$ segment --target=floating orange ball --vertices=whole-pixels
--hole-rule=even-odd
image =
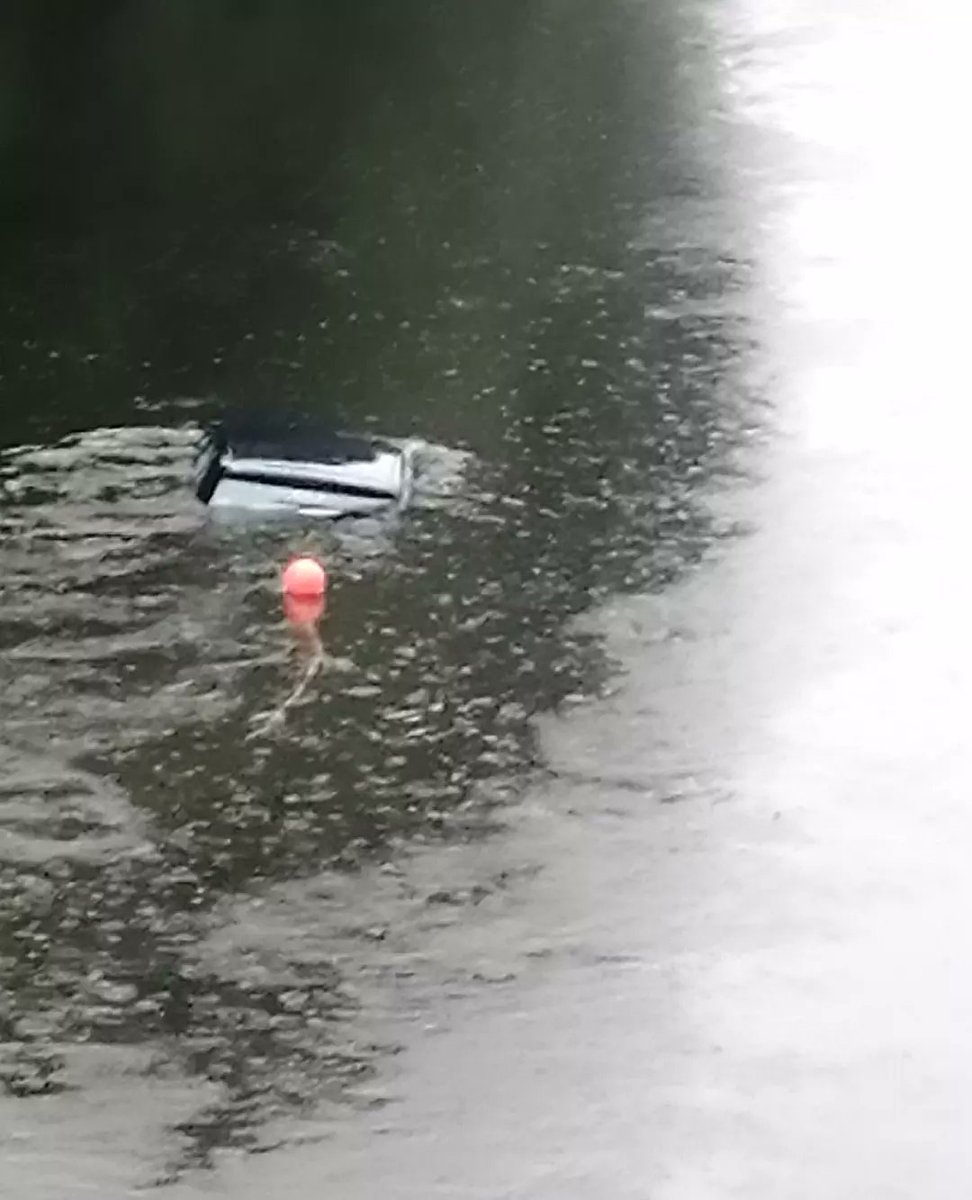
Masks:
[[[309,556],[302,556],[294,559],[285,567],[282,577],[282,585],[285,596],[301,599],[314,599],[323,597],[327,590],[328,578],[324,567],[315,559]]]

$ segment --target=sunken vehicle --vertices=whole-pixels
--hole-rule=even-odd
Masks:
[[[325,519],[377,516],[400,511],[410,503],[414,486],[415,454],[413,445],[342,434],[306,424],[273,425],[266,422],[235,421],[222,423],[206,431],[197,452],[194,475],[196,497],[211,509],[273,515],[315,516]]]

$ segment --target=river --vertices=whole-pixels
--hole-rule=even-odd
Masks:
[[[291,3],[113,4],[67,25],[8,20],[8,120],[0,353],[0,747],[1,1193],[33,1200],[159,1196],[617,1197],[950,1197],[967,1177],[968,982],[956,917],[966,903],[962,700],[972,669],[963,617],[960,271],[969,249],[961,158],[961,17],[933,6],[662,2],[330,5]],[[395,529],[214,526],[189,495],[184,479],[196,428],[229,404],[268,405],[425,444],[421,502]],[[261,733],[261,716],[288,692],[295,668],[276,589],[278,564],[297,548],[322,554],[334,578],[325,639],[347,670],[330,672],[279,729]]]

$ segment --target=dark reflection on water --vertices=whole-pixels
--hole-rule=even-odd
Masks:
[[[694,19],[612,3],[594,20],[588,6],[532,4],[502,19],[460,19],[449,5],[426,7],[439,58],[421,38],[401,43],[389,78],[347,85],[351,103],[318,150],[302,122],[321,122],[321,95],[302,87],[266,121],[291,137],[266,169],[244,162],[220,210],[221,236],[190,228],[155,195],[138,236],[107,227],[54,243],[41,229],[1,286],[6,305],[3,436],[8,443],[48,442],[65,431],[139,419],[136,431],[90,433],[51,452],[9,451],[1,461],[0,714],[9,762],[0,791],[0,959],[7,990],[0,1021],[14,1053],[0,1064],[0,1082],[13,1095],[46,1094],[64,1085],[60,1054],[75,1041],[157,1044],[160,1062],[220,1085],[222,1098],[183,1128],[188,1160],[203,1161],[214,1145],[247,1144],[259,1120],[299,1108],[368,1068],[368,1050],[345,1044],[340,1023],[352,1004],[332,963],[296,963],[280,980],[242,981],[198,961],[193,951],[214,902],[261,883],[391,855],[404,837],[468,837],[483,829],[538,762],[530,716],[598,690],[609,672],[594,640],[564,633],[567,619],[613,592],[664,587],[726,535],[705,507],[705,489],[727,473],[756,416],[749,378],[753,348],[735,298],[747,288],[746,254],[706,155],[711,78]],[[392,535],[336,538],[328,530],[211,529],[183,491],[189,420],[212,412],[207,392],[250,401],[261,396],[474,450],[455,499],[421,508]],[[274,588],[276,563],[297,543],[325,552],[336,575],[327,648],[353,666],[327,675],[280,729],[254,737],[258,717],[286,694],[293,672]],[[321,5],[234,6],[253,13],[298,58],[320,33]],[[376,54],[369,27],[351,45]],[[439,472],[455,471],[456,461],[440,451]]]

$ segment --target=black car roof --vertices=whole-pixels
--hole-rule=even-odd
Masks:
[[[381,442],[345,435],[320,423],[301,418],[273,417],[262,414],[238,414],[223,420],[209,433],[221,454],[229,451],[235,457],[328,462],[373,461],[379,451],[392,449]]]

